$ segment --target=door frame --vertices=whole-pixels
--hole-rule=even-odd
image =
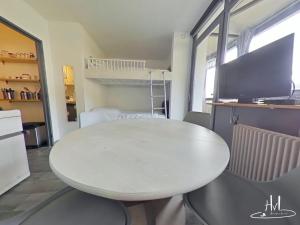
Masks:
[[[19,33],[29,38],[35,42],[38,65],[39,74],[40,78],[40,82],[42,93],[41,97],[42,101],[44,114],[46,129],[48,141],[48,147],[52,147],[54,142],[53,137],[53,132],[51,119],[50,108],[48,90],[46,74],[44,55],[43,44],[42,40],[41,40],[23,29],[6,19],[1,16],[0,17],[0,22]]]

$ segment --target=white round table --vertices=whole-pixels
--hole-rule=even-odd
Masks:
[[[50,156],[50,165],[54,173],[67,184],[82,191],[111,199],[129,201],[139,201],[161,199],[167,198],[189,192],[201,187],[212,181],[224,171],[229,159],[229,148],[223,139],[215,133],[205,128],[190,123],[172,120],[157,119],[134,120],[119,120],[95,125],[77,130],[65,136],[52,149]]]

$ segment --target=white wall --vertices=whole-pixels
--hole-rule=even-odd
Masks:
[[[107,95],[106,88],[105,86],[101,85],[101,83],[97,81],[89,79],[83,79],[84,87],[84,100],[85,106],[84,111],[88,111],[93,108],[99,106],[105,106],[107,102],[106,95]],[[105,56],[105,53],[99,48],[95,42],[88,34],[84,29],[82,29],[83,43],[83,58],[87,58],[91,56],[102,58],[106,57]]]
[[[59,113],[60,111],[60,115],[58,118],[59,124],[60,136],[62,136],[69,131],[74,129],[78,126],[76,122],[67,122],[67,114],[65,98],[65,94],[63,78],[63,73],[62,69],[64,65],[70,65],[73,67],[75,84],[75,91],[77,103],[76,106],[78,111],[84,108],[84,103],[82,89],[82,84],[80,76],[82,64],[81,59],[82,53],[81,40],[79,35],[79,25],[75,23],[54,22],[50,22],[49,25],[50,40],[52,49],[52,57],[55,80],[56,93],[55,93],[57,101],[56,102]]]
[[[51,121],[52,119],[53,137],[56,141],[60,136],[58,125],[58,118],[60,113],[56,107],[56,99],[55,94],[56,90],[55,85],[55,79],[53,75],[52,64],[51,52],[51,48],[49,38],[48,26],[48,22],[41,16],[31,7],[23,1],[17,0],[0,0],[0,15],[4,18],[15,24],[41,40],[42,40],[43,44],[45,63],[45,67],[47,76],[46,78],[48,87],[50,107]]]
[[[85,63],[84,61],[86,57],[91,56],[103,57],[104,53],[100,50],[96,44],[89,36],[85,30],[80,24],[71,22],[50,22],[49,23],[50,42],[51,40],[53,65],[56,79],[55,85],[57,88],[56,94],[57,106],[62,115],[58,119],[61,136],[79,127],[79,122],[67,122],[67,113],[65,99],[62,69],[64,65],[71,65],[74,70],[75,83],[76,103],[77,113],[85,111],[96,106],[105,105],[105,98],[102,85],[96,82],[85,79],[84,75]]]
[[[106,107],[118,108],[122,110],[133,111],[151,112],[150,86],[126,86],[117,85],[113,86],[107,86],[107,101]],[[153,87],[153,92],[157,95],[161,95],[163,94],[163,90],[164,89],[155,87],[154,89]],[[156,104],[157,107],[161,107],[161,103],[162,99]]]
[[[171,113],[170,117],[173,119],[182,120],[187,112],[188,102],[189,87],[190,67],[191,58],[192,40],[189,34],[185,33],[175,32],[173,37],[172,52],[172,76],[171,97],[170,104]]]

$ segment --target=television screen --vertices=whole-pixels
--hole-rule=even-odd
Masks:
[[[250,53],[246,54],[231,62],[220,66],[219,73],[219,98],[228,99],[252,99],[257,98],[278,97],[289,96],[291,92],[292,82],[292,68],[293,52],[294,34],[291,34],[259,49]]]

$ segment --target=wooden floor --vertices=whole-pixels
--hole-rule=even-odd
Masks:
[[[29,164],[31,175],[25,180],[4,194],[0,196],[0,221],[7,218],[12,217],[30,208],[35,206],[66,186],[63,182],[58,179],[52,172],[49,166],[49,152],[51,151],[47,148],[41,148],[37,149],[27,150],[28,156]],[[129,207],[129,210],[132,215],[130,216],[137,218],[136,221],[139,221],[139,224],[131,224],[134,225],[141,225],[145,223],[142,219],[142,212],[137,208],[133,207]],[[195,217],[189,212],[187,212],[187,221],[186,225],[201,225]]]

